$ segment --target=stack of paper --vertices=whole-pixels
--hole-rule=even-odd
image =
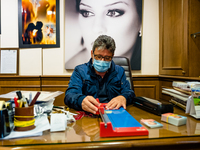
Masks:
[[[161,119],[161,121],[163,121],[171,124],[176,126],[185,125],[187,120],[187,117],[182,116],[177,114],[169,113],[164,113],[166,114],[162,114]]]

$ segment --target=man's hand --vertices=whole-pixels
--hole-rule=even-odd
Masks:
[[[96,113],[98,110],[99,109],[95,106],[99,106],[99,104],[96,99],[92,96],[88,96],[84,98],[81,105],[82,105],[82,109],[85,111],[90,112],[94,114],[96,114]]]
[[[126,108],[126,98],[124,96],[120,95],[120,96],[115,97],[107,104],[106,109],[118,109],[122,106],[125,110]]]

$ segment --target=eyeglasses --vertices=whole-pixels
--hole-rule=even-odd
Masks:
[[[96,60],[100,60],[104,59],[106,61],[111,61],[112,59],[112,57],[110,56],[104,56],[104,57],[101,55],[94,55],[94,57]]]

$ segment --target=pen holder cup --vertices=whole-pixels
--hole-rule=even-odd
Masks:
[[[14,126],[15,126],[14,130],[17,131],[26,131],[34,129],[35,127],[34,122],[35,124],[34,113],[34,106],[28,106],[30,107],[15,108]]]

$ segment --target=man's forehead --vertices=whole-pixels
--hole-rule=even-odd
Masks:
[[[109,56],[113,57],[114,53],[113,54],[110,50],[106,49],[99,49],[101,50],[95,49],[94,53],[97,55]]]
[[[103,50],[107,49],[105,45],[100,45],[95,48],[98,50]]]
[[[110,51],[108,49],[100,47],[98,47],[94,49],[96,50],[94,51],[102,51],[100,52],[105,51]]]

